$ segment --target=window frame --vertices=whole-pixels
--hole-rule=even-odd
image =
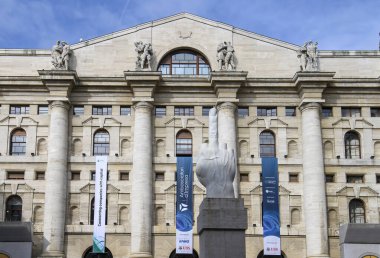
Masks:
[[[165,55],[161,60],[158,66],[158,71],[162,71],[161,72],[163,76],[209,76],[211,72],[211,67],[208,61],[204,56],[197,52],[189,49],[180,49],[171,52]],[[180,55],[182,54],[187,55],[189,54],[195,56],[195,62],[191,60],[173,60],[175,55]],[[195,72],[187,74],[185,73],[172,73],[176,68],[175,66],[180,66],[177,68],[182,68],[185,71],[186,68],[192,68]],[[208,72],[204,74],[199,72],[203,69],[203,64],[206,70],[208,67]],[[183,66],[184,65],[189,65],[189,67]],[[162,68],[165,67],[165,69]]]
[[[286,106],[285,109],[285,116],[288,117],[296,117],[296,112],[297,114],[296,107],[292,106]],[[287,112],[291,109],[292,111],[292,113],[291,114]]]
[[[158,118],[161,118],[166,116],[166,106],[156,106],[154,112],[155,112],[155,116]]]
[[[92,106],[92,115],[112,115],[112,106],[110,105],[96,105]]]
[[[345,133],[344,138],[345,158],[348,159],[361,159],[361,147],[360,134],[357,132],[352,130]],[[352,140],[353,141],[357,141],[359,143],[357,144],[353,144]],[[357,139],[352,138],[353,136],[357,137]],[[354,156],[353,153],[353,152],[355,152]]]
[[[260,157],[276,157],[276,139],[275,135],[272,131],[268,130],[265,130],[261,132],[259,136]],[[262,143],[263,138],[261,137],[265,135],[263,134],[267,134],[272,136],[273,138],[273,143]],[[271,147],[272,145],[273,151],[274,152],[262,152],[263,148],[266,148]],[[269,153],[264,155],[263,154],[263,153]],[[269,155],[272,154],[274,155]]]
[[[178,132],[176,136],[176,156],[192,156],[193,150],[193,141],[191,132],[187,130],[182,130]]]
[[[84,115],[84,105],[74,105],[73,108],[73,115],[75,116],[79,116]],[[77,110],[78,109],[80,110]]]
[[[49,113],[49,106],[47,105],[38,105],[38,115],[48,115]]]
[[[21,128],[16,128],[11,132],[10,139],[10,149],[9,154],[12,156],[24,156],[26,155],[27,139],[27,135],[25,130]],[[17,150],[20,149],[21,151]],[[23,139],[20,138],[22,137]]]
[[[110,135],[108,131],[104,129],[100,129],[96,131],[95,132],[93,138],[93,156],[109,156],[110,148]],[[104,135],[108,135],[108,141],[104,142],[103,143],[100,139],[105,139],[107,138],[101,136]],[[103,149],[104,147],[105,151],[100,151],[98,150]]]
[[[245,106],[239,106],[237,109],[239,119],[240,118],[250,117],[249,116],[249,107]]]
[[[366,210],[364,201],[360,199],[356,198],[353,199],[349,201],[349,222],[357,224],[366,223]],[[362,208],[363,210],[363,212],[358,212],[357,209],[359,209]],[[362,205],[357,205],[360,203]],[[360,220],[360,222],[357,221]]]
[[[131,106],[125,105],[124,106],[120,106],[120,115],[123,116],[131,116],[131,112],[132,112]],[[111,112],[112,114],[112,110],[111,108]]]
[[[9,110],[9,114],[17,115],[28,114],[29,114],[30,110],[30,105],[10,105]]]
[[[361,113],[362,113],[361,107],[341,107],[341,116],[344,117],[361,117]],[[358,111],[360,112],[357,112]]]
[[[277,107],[271,106],[265,107],[259,106],[261,107],[257,107],[257,116],[275,116],[273,117],[277,116]]]
[[[177,116],[194,116],[194,106],[175,106],[174,109],[174,115]]]
[[[23,203],[22,198],[18,195],[10,195],[6,200],[5,219],[5,221],[22,221],[22,217]],[[11,205],[10,202],[12,199],[16,200],[14,204]],[[11,207],[13,206],[18,206],[16,207]],[[19,201],[19,203],[16,202]]]

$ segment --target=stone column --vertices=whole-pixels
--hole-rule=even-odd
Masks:
[[[64,257],[64,244],[65,222],[66,207],[67,185],[67,173],[68,133],[68,112],[70,105],[67,101],[61,101],[57,100],[50,103],[51,113],[49,130],[48,153],[48,161],[47,165],[45,183],[44,229],[43,253],[42,257]]]
[[[218,138],[219,144],[226,143],[228,148],[234,150],[235,154],[236,164],[237,164],[236,141],[236,120],[235,116],[236,112],[236,105],[230,102],[224,102],[218,106]],[[237,168],[235,178],[233,183],[234,189],[235,198],[238,198],[239,192],[239,174]]]
[[[302,115],[302,131],[303,153],[303,195],[304,211],[306,235],[307,254],[307,258],[314,258],[329,257],[328,252],[327,214],[326,211],[326,199],[325,180],[323,154],[320,115],[320,104],[315,102],[301,104],[300,108]]]
[[[130,257],[152,257],[151,245],[152,223],[152,181],[153,177],[152,164],[152,119],[151,114],[153,106],[147,102],[138,102],[135,106],[134,137],[133,152],[133,165],[132,178],[131,201],[131,252]]]

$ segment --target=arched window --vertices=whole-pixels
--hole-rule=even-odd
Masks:
[[[8,221],[21,221],[22,217],[22,198],[17,195],[13,195],[9,197],[6,202],[6,216],[5,220]]]
[[[275,157],[276,154],[275,149],[275,139],[274,134],[270,131],[263,131],[260,135],[260,157]]]
[[[90,225],[93,225],[94,223],[95,202],[95,197],[93,197],[91,201],[91,208],[90,221]],[[106,204],[105,219],[105,224],[107,225],[108,209],[108,200],[106,200]]]
[[[193,248],[193,254],[176,254],[176,250],[173,250],[170,255],[169,258],[199,258],[198,254]]]
[[[92,254],[93,248],[93,246],[91,246],[87,248],[84,252],[82,256],[82,258],[90,258],[97,257]],[[106,254],[105,258],[113,258],[113,256],[110,250],[106,247],[105,246],[105,252]]]
[[[192,156],[192,136],[190,132],[186,130],[182,130],[177,134],[176,141],[176,156]]]
[[[10,155],[25,155],[26,151],[26,134],[25,130],[21,129],[17,129],[12,132],[11,137],[10,151]]]
[[[358,199],[354,199],[350,201],[349,205],[349,209],[350,223],[365,223],[365,210],[364,203],[362,200]]]
[[[263,253],[263,249],[258,255],[257,258],[264,258],[264,251]],[[286,258],[286,254],[285,256],[284,252],[281,252],[281,256],[274,256],[273,257]],[[266,257],[271,257],[273,256],[265,256]]]
[[[344,138],[345,144],[345,155],[346,159],[350,159],[361,158],[360,147],[360,140],[359,135],[357,132],[353,131],[350,131],[346,133]]]
[[[158,71],[161,71],[163,75],[185,75],[189,76],[196,75],[210,75],[210,66],[205,58],[197,52],[189,50],[179,50],[170,53],[165,56],[162,60],[158,68]]]
[[[109,155],[109,151],[110,141],[109,133],[105,130],[99,130],[95,132],[94,137],[93,156]]]

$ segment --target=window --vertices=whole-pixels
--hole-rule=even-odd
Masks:
[[[249,115],[249,108],[247,107],[238,107],[238,117],[242,118],[250,116]]]
[[[275,157],[275,138],[273,133],[269,131],[263,131],[260,135],[260,157]]]
[[[380,175],[376,175],[376,183],[379,184],[380,184]]]
[[[335,178],[334,174],[326,174],[325,177],[325,182],[327,183],[331,183],[335,182]]]
[[[95,115],[112,115],[112,107],[110,106],[93,106],[92,109],[92,114]]]
[[[298,173],[289,173],[289,182],[294,182],[298,183],[299,182],[299,178]]]
[[[10,154],[11,155],[16,156],[25,155],[26,151],[26,132],[22,129],[15,129],[11,135]]]
[[[175,116],[194,116],[194,107],[175,107]]]
[[[285,110],[286,116],[296,116],[296,108],[294,107],[286,107]]]
[[[350,223],[365,223],[365,209],[363,201],[359,199],[352,199],[349,204],[349,209]]]
[[[120,109],[120,115],[129,116],[131,115],[131,107],[129,106],[121,106]]]
[[[95,203],[95,197],[93,197],[91,201],[91,208],[90,221],[90,225],[93,225],[94,223],[94,219]],[[107,225],[108,209],[107,210],[108,205],[108,201],[106,198],[105,217],[105,225]]]
[[[35,175],[35,179],[38,180],[45,180],[45,172],[43,171],[37,171]]]
[[[378,107],[374,108],[372,108],[370,109],[371,115],[371,117],[380,117],[380,108]]]
[[[240,173],[240,182],[249,182],[249,173]]]
[[[156,172],[155,175],[155,181],[163,181],[165,180],[165,176],[164,172]]]
[[[98,130],[94,135],[93,155],[96,156],[109,155],[109,146],[110,140],[109,133],[105,130]]]
[[[11,105],[10,108],[10,114],[29,114],[29,105]]]
[[[277,108],[275,107],[258,107],[257,110],[257,116],[277,116]]]
[[[91,171],[91,175],[90,178],[91,176],[90,180],[92,181],[95,181],[96,177],[96,171]],[[107,180],[109,180],[109,171],[107,171]]]
[[[362,175],[346,175],[346,182],[349,183],[364,183],[364,176]]]
[[[357,132],[353,131],[350,131],[346,133],[344,138],[345,144],[345,155],[346,159],[350,159],[361,158],[360,145],[359,135]]]
[[[360,117],[361,115],[361,108],[349,107],[342,107],[341,112],[342,110],[342,117]]]
[[[190,132],[186,130],[182,130],[177,134],[176,141],[176,156],[192,156],[192,136]]]
[[[48,114],[48,109],[49,111],[48,105],[39,105],[38,108],[38,114],[40,115],[44,115]]]
[[[332,117],[332,107],[322,107],[322,117],[324,118],[328,117]]]
[[[80,180],[80,171],[71,171],[71,179],[72,181],[76,181]]]
[[[9,197],[8,198],[6,202],[6,208],[5,221],[21,221],[22,217],[22,198],[17,195],[13,195]]]
[[[119,178],[119,179],[123,181],[124,179],[124,181],[128,181],[129,179],[129,172],[127,171],[120,171]]]
[[[77,116],[84,115],[84,106],[74,106],[73,109],[73,115]]]
[[[205,106],[203,107],[202,108],[202,116],[209,116],[209,113],[212,108],[212,106]]]
[[[204,57],[197,53],[193,51],[187,50],[179,50],[181,51],[176,51],[169,54],[164,57],[161,62],[159,66],[158,71],[162,71],[162,75],[185,75],[189,76],[198,75],[210,75],[210,67],[207,61]]]
[[[164,106],[156,106],[155,109],[155,116],[158,117],[162,117],[166,116],[166,107]]]
[[[7,174],[7,179],[12,180],[24,180],[24,171],[8,171]]]

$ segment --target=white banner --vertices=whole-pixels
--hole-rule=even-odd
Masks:
[[[179,254],[192,254],[193,252],[192,248],[193,244],[193,231],[192,229],[189,231],[184,232],[177,229],[176,232],[176,253]]]
[[[95,193],[94,216],[94,221],[93,244],[93,253],[105,253],[105,225],[106,217],[105,219],[106,214],[107,182],[107,156],[96,156],[96,165],[95,188]]]

